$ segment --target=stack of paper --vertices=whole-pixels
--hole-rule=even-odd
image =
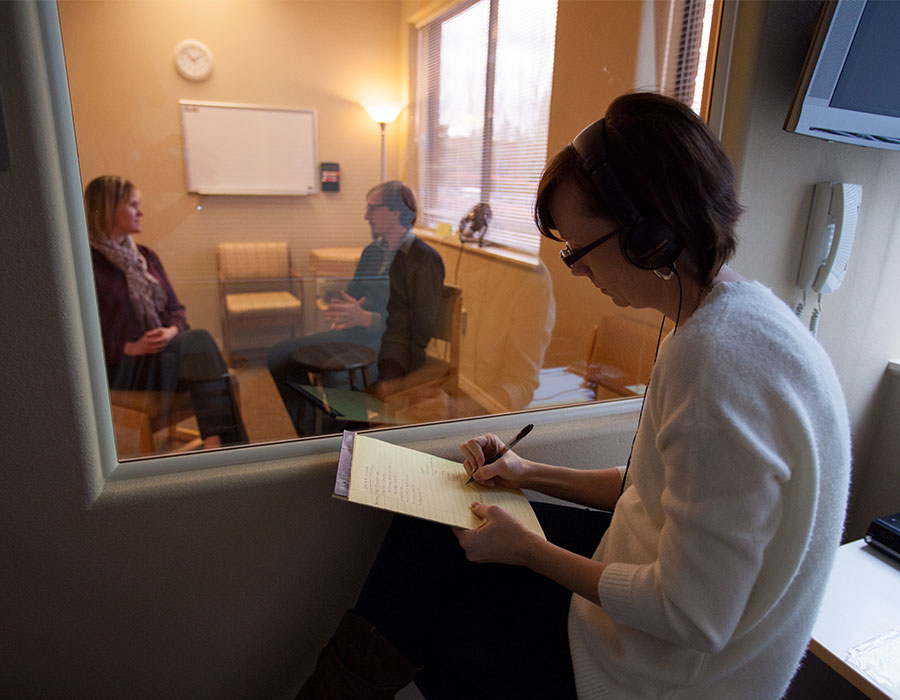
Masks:
[[[364,435],[345,432],[335,487],[335,495],[354,502],[463,528],[476,528],[481,522],[469,509],[473,502],[500,506],[530,530],[545,537],[529,501],[520,490],[484,487],[474,482],[466,486],[468,475],[461,464],[407,448],[390,444]]]

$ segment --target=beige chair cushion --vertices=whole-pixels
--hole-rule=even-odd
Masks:
[[[223,243],[218,246],[220,270],[226,280],[241,280],[275,278],[287,279],[289,274],[288,259],[288,247],[286,242],[266,242],[262,243]]]
[[[292,311],[300,311],[302,302],[295,296],[287,292],[252,292],[250,293],[235,293],[226,295],[226,306],[228,313],[237,316],[244,314],[262,315],[266,313],[281,314]]]

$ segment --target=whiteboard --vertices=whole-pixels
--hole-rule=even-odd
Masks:
[[[233,195],[304,195],[318,192],[317,169],[317,134],[316,113],[312,110],[286,109],[223,103],[197,102],[181,100],[180,105],[187,191],[202,194]]]

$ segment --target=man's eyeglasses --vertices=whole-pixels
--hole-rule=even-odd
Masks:
[[[618,227],[609,233],[587,245],[580,248],[574,251],[570,248],[568,244],[560,251],[560,256],[565,265],[571,269],[576,262],[606,241],[620,233],[624,227]]]
[[[378,209],[378,208],[386,206],[387,205],[383,203],[379,203],[377,204],[367,204],[366,206],[366,210],[367,214],[371,213]]]

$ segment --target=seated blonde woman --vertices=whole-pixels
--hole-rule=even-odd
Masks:
[[[133,236],[142,232],[141,194],[132,182],[117,176],[101,176],[91,181],[85,191],[85,203],[107,371],[110,387],[117,390],[189,391],[204,446],[208,448],[247,442],[246,432],[232,390],[227,367],[214,340],[208,332],[201,329],[191,330],[187,322],[185,308],[178,299],[159,258],[152,250],[135,242]]]

